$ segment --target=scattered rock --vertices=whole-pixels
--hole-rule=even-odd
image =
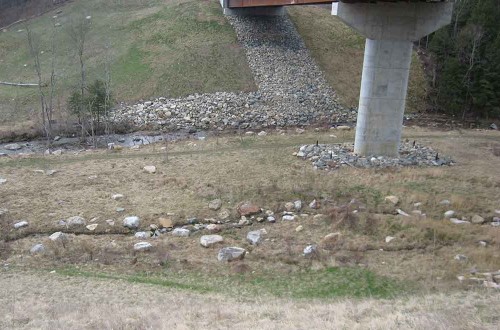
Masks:
[[[125,208],[121,207],[117,207],[116,210],[116,212],[121,213],[125,211]]]
[[[8,213],[8,210],[4,208],[0,208],[0,216],[2,216]]]
[[[320,204],[315,198],[309,205],[310,208],[313,209],[319,209],[320,205]]]
[[[28,222],[26,221],[22,221],[18,222],[14,224],[14,228],[17,229],[21,228],[26,227],[28,226]]]
[[[190,233],[190,230],[182,228],[176,228],[172,231],[172,235],[178,237],[189,237]]]
[[[262,137],[267,135],[267,132],[263,131],[262,131],[257,134],[257,135]]]
[[[139,242],[135,244],[134,245],[134,250],[137,251],[148,251],[152,248],[152,244],[148,242]]]
[[[441,201],[438,203],[441,205],[449,205],[452,203],[448,200],[446,199]]]
[[[31,255],[32,254],[37,254],[42,253],[46,250],[45,249],[44,245],[39,243],[39,244],[34,245],[30,250]]]
[[[211,201],[210,201],[208,205],[209,209],[216,211],[220,209],[222,205],[222,201],[219,199],[215,199]]]
[[[397,196],[391,195],[385,197],[385,201],[392,203],[393,205],[397,205],[399,202],[399,198]]]
[[[22,149],[22,146],[21,145],[16,143],[11,143],[13,144],[8,144],[4,146],[4,149],[12,151],[16,151]]]
[[[64,233],[59,231],[54,233],[49,236],[49,239],[53,241],[66,241],[67,239],[67,235]]]
[[[206,229],[211,232],[216,233],[214,232],[219,232],[221,229],[219,225],[215,224],[210,224],[206,226]]]
[[[293,211],[295,207],[294,204],[295,203],[289,202],[285,203],[285,207],[284,205],[286,211]]]
[[[224,241],[223,237],[219,235],[204,235],[200,237],[200,244],[205,247],[210,247],[218,243],[220,243]]]
[[[314,255],[317,251],[317,246],[315,245],[309,245],[304,248],[303,253],[304,256],[307,257]]]
[[[446,218],[450,218],[454,216],[455,215],[455,211],[451,210],[448,211],[447,210],[444,214],[445,219]]]
[[[134,237],[140,239],[148,239],[146,238],[150,237],[149,233],[143,231],[139,231],[134,234]]]
[[[298,200],[294,201],[294,207],[297,212],[301,210],[302,208],[302,202],[301,200]]]
[[[461,220],[460,220],[456,218],[450,218],[450,222],[452,222],[454,224],[470,224],[470,222],[469,221]]]
[[[410,217],[410,215],[400,209],[396,209],[396,212],[400,215],[407,217]]]
[[[156,167],[151,165],[147,166],[143,166],[145,167],[143,168],[145,172],[147,172],[151,174],[154,174],[156,171]]]
[[[483,224],[485,221],[485,219],[477,214],[472,217],[471,222],[475,224]]]
[[[243,259],[246,253],[246,250],[242,248],[238,247],[226,247],[219,250],[218,255],[217,257],[219,261],[230,261],[239,260]]]
[[[161,217],[160,219],[159,217],[159,222],[160,228],[173,228],[174,224],[173,220],[171,218],[167,218]],[[191,221],[190,223],[188,218],[188,223],[192,224]],[[193,223],[195,223],[194,221]]]
[[[110,197],[114,200],[118,200],[123,198],[125,196],[122,194],[114,194]]]
[[[136,229],[138,228],[140,224],[140,220],[139,217],[135,216],[129,216],[123,219],[123,226],[124,226],[130,229]]]
[[[58,156],[62,155],[63,154],[63,150],[61,149],[60,149],[53,151],[52,154]]]
[[[73,216],[67,219],[66,218],[66,223],[68,227],[77,226],[86,225],[86,223],[85,219],[79,216]]]
[[[301,232],[303,230],[303,226],[301,225],[300,225],[296,227],[295,230],[297,232]]]
[[[488,127],[493,130],[498,130],[498,126],[494,123],[493,123]]]
[[[86,228],[91,231],[93,231],[97,228],[98,224],[89,224],[91,225],[87,225]]]
[[[466,261],[468,259],[465,255],[459,254],[457,254],[454,258],[455,260],[460,261]]]
[[[330,233],[325,236],[321,241],[321,246],[325,248],[330,249],[334,247],[339,241],[341,237],[341,233],[340,232],[336,232],[334,233]]]
[[[0,185],[6,183],[7,181],[8,180],[1,177],[0,178]]]
[[[267,233],[264,228],[259,230],[257,230],[248,232],[247,236],[246,238],[249,243],[253,245],[257,245],[261,243],[262,239],[262,235]]]
[[[115,223],[113,219],[107,219],[106,222],[107,223],[109,224],[107,225],[114,226]]]
[[[273,216],[268,216],[267,219],[268,222],[272,223],[276,222],[276,218]]]
[[[238,213],[242,216],[249,216],[257,214],[261,212],[261,208],[256,205],[249,202],[242,202],[237,208]]]
[[[385,238],[385,242],[388,243],[392,242],[391,241],[395,239],[396,238],[392,236],[388,236]]]
[[[221,210],[218,214],[219,215],[217,215],[220,220],[226,220],[230,217],[230,213],[229,210],[225,209]]]
[[[295,220],[295,216],[293,215],[283,215],[282,220],[285,221],[291,221]]]

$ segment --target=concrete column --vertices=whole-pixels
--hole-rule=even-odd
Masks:
[[[401,133],[412,51],[412,42],[395,40],[378,40],[366,39],[358,114],[354,150],[356,154],[367,155],[397,155]]]
[[[355,152],[360,155],[377,155],[394,156],[398,155],[398,149],[401,137],[402,126],[412,52],[412,42],[417,40],[451,22],[453,2],[430,3],[420,2],[407,3],[403,2],[391,3],[347,3],[341,2],[332,5],[332,14],[337,16],[348,25],[367,37],[366,42],[356,129],[355,146]]]

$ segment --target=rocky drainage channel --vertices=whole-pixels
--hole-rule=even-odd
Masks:
[[[321,71],[314,61],[297,31],[288,17],[244,17],[228,16],[227,18],[235,30],[239,41],[246,51],[248,62],[259,91],[248,93],[221,92],[209,94],[195,94],[184,98],[170,99],[163,97],[133,105],[123,105],[114,110],[114,122],[125,122],[143,128],[175,130],[182,129],[258,129],[293,126],[304,126],[313,123],[351,123],[355,121],[356,111],[346,109],[338,104],[334,91],[330,88]]]
[[[420,145],[413,142],[404,142],[400,144],[399,153],[399,157],[375,156],[364,157],[358,155],[353,152],[354,148],[353,144],[322,144],[304,145],[299,148],[298,152],[293,154],[304,159],[310,160],[315,169],[337,169],[345,166],[360,168],[382,168],[393,167],[416,166],[451,166],[455,164],[451,159],[444,157],[431,148]]]
[[[206,248],[224,245],[224,237],[220,234],[225,230],[231,228],[241,228],[255,224],[273,223],[278,220],[292,224],[300,222],[295,229],[297,233],[301,232],[308,224],[300,219],[316,222],[324,220],[325,216],[318,211],[322,208],[321,201],[315,199],[305,207],[301,200],[285,203],[280,214],[264,209],[250,202],[243,202],[239,204],[236,210],[240,218],[236,223],[230,219],[230,212],[222,207],[222,200],[216,199],[208,202],[208,208],[217,213],[217,217],[204,219],[190,218],[183,224],[177,225],[169,218],[160,218],[157,224],[151,224],[148,231],[141,231],[141,219],[136,216],[128,216],[123,219],[122,227],[132,232],[139,241],[133,245],[134,251],[142,251],[146,252],[154,249],[154,239],[168,234],[172,236],[188,238],[194,233],[201,231],[206,232],[199,239],[200,245]],[[93,218],[88,225],[86,220],[79,216],[74,216],[58,222],[58,226],[75,231],[71,233],[60,231],[52,233],[46,240],[66,242],[71,239],[69,234],[86,234],[80,230],[86,227],[88,235],[100,226],[115,226],[115,220],[106,220],[104,224],[97,223]],[[490,225],[500,229],[500,210],[495,210],[495,215],[490,219],[476,214],[469,220],[463,216],[461,221],[456,217],[458,213],[453,210],[447,210],[442,217],[453,225]],[[481,273],[474,269],[470,275],[461,275],[457,277],[459,281],[469,284],[482,284],[486,287],[500,289],[500,271],[487,272]],[[334,244],[342,239],[342,232],[328,233],[317,243],[312,242],[303,248],[303,257],[311,258],[321,252],[322,247]],[[385,203],[389,204],[394,206],[394,213],[400,217],[419,221],[427,217],[422,210],[422,203],[413,203],[414,210],[408,213],[397,207],[400,201],[398,196],[385,196]],[[248,251],[238,246],[221,247],[216,256],[219,261],[230,261],[243,259]],[[263,243],[268,232],[265,228],[252,230],[247,233],[246,240],[250,245],[258,245]],[[390,251],[397,250],[397,243],[402,237],[387,236],[382,244],[372,249],[383,251]],[[365,211],[364,205],[355,199],[347,204],[335,208],[339,210],[348,210],[354,214]],[[43,241],[34,245],[30,250],[30,254],[44,254],[46,249]],[[13,224],[14,231],[20,231],[29,226],[29,221],[23,220]],[[463,262],[468,260],[467,256],[458,254],[453,258],[458,262]],[[478,241],[479,248],[486,247],[491,243],[484,241]],[[447,200],[442,200],[439,204],[444,206],[452,204]],[[120,200],[123,196],[115,193],[111,198]],[[5,209],[0,209],[0,217],[9,212]],[[28,236],[18,232],[17,239]],[[99,232],[99,234],[111,234],[107,228],[105,233]]]

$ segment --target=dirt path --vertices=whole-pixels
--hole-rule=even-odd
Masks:
[[[212,329],[394,329],[493,329],[499,315],[494,312],[498,302],[498,294],[483,292],[469,292],[457,295],[431,295],[420,297],[408,297],[396,300],[326,300],[322,301],[300,300],[293,301],[273,298],[245,300],[219,295],[197,294],[149,285],[128,283],[120,281],[70,277],[47,273],[28,273],[3,270],[0,274],[0,328],[19,329]]]

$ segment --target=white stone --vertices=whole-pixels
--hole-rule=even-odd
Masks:
[[[123,198],[125,196],[122,194],[114,194],[110,197],[114,200],[118,200]]]
[[[172,231],[172,235],[174,236],[181,237],[189,237],[190,233],[190,230],[182,228],[176,228]]]
[[[303,255],[307,257],[312,255],[313,254],[317,251],[317,246],[315,245],[309,245],[305,247],[303,251]]]
[[[26,221],[22,221],[18,222],[14,224],[14,228],[17,229],[28,226],[28,222]]]
[[[385,239],[385,242],[388,243],[395,239],[395,237],[389,236],[388,235]]]
[[[31,255],[32,254],[43,253],[45,250],[45,248],[43,244],[38,244],[34,245],[30,250]]]
[[[140,220],[139,217],[135,216],[129,216],[123,219],[123,226],[124,226],[131,229],[136,229],[138,228],[140,224]]]
[[[301,225],[300,225],[296,227],[295,230],[297,232],[301,232],[303,230],[303,226]]]
[[[450,218],[454,216],[455,215],[455,211],[451,210],[448,211],[447,210],[444,214],[445,219],[446,218]]]
[[[149,166],[144,166],[144,171],[149,172],[147,173],[154,174],[156,171],[156,167],[152,165],[147,165]]]
[[[93,231],[97,228],[98,224],[89,224],[91,225],[87,225],[86,228],[91,231]]]
[[[113,219],[108,219],[105,221],[109,224],[107,225],[114,226],[115,223]]]
[[[134,250],[137,251],[147,251],[151,249],[152,248],[152,244],[148,242],[139,242],[135,244],[134,245]]]
[[[298,200],[294,201],[294,207],[296,211],[300,211],[302,208],[302,202],[301,200]]]
[[[4,149],[12,151],[16,151],[22,148],[22,146],[21,145],[16,143],[11,143],[13,144],[8,144],[4,146]]]
[[[399,202],[399,198],[397,196],[391,195],[385,197],[385,201],[392,203],[393,205],[397,205]]]
[[[230,261],[243,259],[246,253],[246,250],[242,248],[238,247],[225,247],[220,250],[217,257],[219,261]]]
[[[262,230],[257,230],[248,232],[246,238],[249,243],[253,245],[257,245],[261,243],[262,239],[262,235],[266,232],[261,229]]]
[[[209,209],[216,211],[217,210],[222,206],[222,201],[219,199],[215,199],[211,201],[210,201],[208,205]]]
[[[148,233],[143,231],[139,231],[134,234],[134,237],[140,239],[146,239],[150,236],[149,235]]]
[[[73,216],[67,219],[66,218],[66,222],[68,226],[76,226],[85,225],[86,223],[85,219],[79,216]]]
[[[410,215],[400,209],[396,209],[397,213],[400,215],[407,217],[411,216]]]
[[[204,235],[200,237],[200,244],[205,247],[209,247],[224,241],[223,237],[219,235]]]
[[[67,240],[67,235],[62,232],[59,231],[54,233],[49,236],[49,239],[53,241],[63,241]]]
[[[450,218],[450,222],[452,222],[454,224],[470,224],[470,222],[469,221],[461,220],[460,220],[456,218]]]
[[[295,220],[295,216],[293,215],[284,215],[282,218],[283,221],[291,221]]]
[[[441,201],[438,203],[441,205],[449,205],[452,203],[448,200],[446,199]]]
[[[319,207],[319,203],[315,198],[309,205],[310,208],[313,209],[318,209]]]
[[[267,135],[268,134],[264,131],[262,131],[257,134],[257,135],[262,137]]]
[[[7,182],[7,179],[1,178],[0,176],[0,184],[3,184]]]

